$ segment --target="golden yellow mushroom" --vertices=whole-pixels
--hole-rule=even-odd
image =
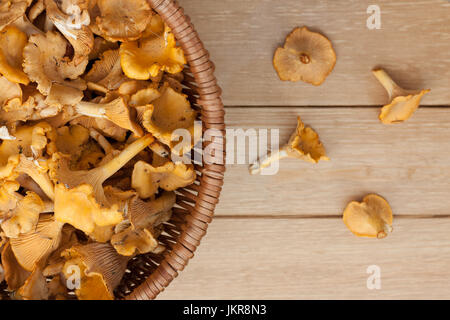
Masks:
[[[95,25],[94,32],[98,32],[101,36],[110,41],[132,41],[138,39],[146,29],[151,20],[152,14],[150,6],[146,0],[116,0],[112,1],[106,0],[97,0],[96,2],[98,9],[97,16],[91,14],[92,23]]]
[[[18,262],[12,250],[11,251],[11,246],[8,241],[4,246],[1,254],[1,258],[2,264],[4,271],[4,278],[8,285],[8,289],[12,291],[20,288],[25,282],[31,273],[22,267]]]
[[[46,279],[44,276],[40,267],[36,267],[31,274],[27,279],[23,285],[14,293],[13,297],[14,299],[29,300],[48,300],[49,296],[49,290]]]
[[[64,277],[69,281],[74,277],[81,277],[79,285],[75,291],[79,300],[114,300],[114,290],[119,284],[126,270],[127,264],[130,257],[120,256],[110,244],[96,243],[91,243],[83,246],[79,245],[75,246],[63,252],[66,261],[63,270]],[[76,285],[76,278],[73,284]]]
[[[177,73],[182,71],[186,63],[186,59],[181,48],[177,47],[175,38],[169,27],[166,26],[165,31],[163,36],[156,35],[133,42],[125,42],[121,44],[120,50],[121,64],[124,72],[130,79],[145,80],[158,76],[162,70],[171,73]]]
[[[30,0],[10,0],[6,1],[0,1],[0,30],[9,25],[13,22],[18,19],[25,14],[26,10],[32,1]]]
[[[28,42],[28,38],[27,35],[14,26],[8,26],[0,32],[0,73],[10,81],[15,83],[19,83],[27,85],[30,81],[28,77],[23,70],[22,66],[24,49]]]
[[[186,96],[177,92],[168,86],[164,86],[160,97],[153,101],[151,105],[148,105],[147,109],[143,114],[142,119],[142,123],[146,130],[154,135],[159,141],[168,146],[174,152],[184,154],[190,151],[195,144],[195,122],[197,115],[197,111],[193,110]],[[180,144],[179,138],[183,137],[182,133],[177,130],[182,129],[189,133],[190,141],[184,141]],[[181,146],[179,151],[174,149]]]
[[[392,230],[393,215],[391,208],[387,201],[383,198],[374,194],[370,194],[365,196],[362,202],[353,201],[348,204],[343,213],[343,220],[345,224],[352,233],[360,237],[379,238],[385,238]]]
[[[64,1],[63,2],[52,0],[45,0],[45,4],[47,17],[66,38],[72,46],[74,51],[74,55],[72,60],[75,66],[84,63],[84,61],[88,60],[88,56],[94,45],[94,35],[89,27],[90,21],[87,4],[87,1],[74,0]],[[59,3],[62,7],[58,6]]]
[[[112,122],[124,129],[130,130],[139,137],[143,136],[143,129],[135,122],[135,118],[133,117],[130,109],[123,97],[120,97],[108,103],[99,103],[87,102],[83,101],[79,103],[75,106],[76,111],[80,114],[93,118],[102,118],[107,119]]]
[[[169,161],[163,165],[158,167],[155,167],[150,164],[143,161],[139,161],[135,164],[132,176],[132,186],[137,192],[141,198],[146,199],[156,194],[159,188],[168,191],[172,191],[192,184],[196,178],[196,174],[192,165],[187,165],[181,162],[174,163]]]
[[[334,68],[336,61],[336,54],[330,41],[324,36],[318,33],[310,31],[307,27],[295,28],[287,37],[283,48],[278,48],[275,53],[273,60],[274,67],[282,81],[303,81],[317,86],[322,84]]]
[[[66,53],[66,48],[68,43],[62,35],[56,32],[50,31],[45,34],[36,34],[31,36],[28,43],[25,47],[24,52],[24,70],[31,80],[38,84],[37,88],[44,95],[48,96],[54,83],[74,88],[80,90],[85,90],[86,86],[85,81],[78,77],[85,71],[88,61],[86,58],[83,62],[76,65],[65,57]]]
[[[1,227],[6,236],[10,238],[18,238],[20,234],[27,233],[35,229],[38,222],[40,213],[44,212],[45,208],[44,203],[40,197],[33,192],[28,192],[26,196],[19,200],[15,208],[9,211],[7,217],[6,216],[1,224]]]
[[[43,214],[39,219],[39,221],[35,229],[16,238],[10,238],[11,248],[18,262],[25,270],[32,271],[38,266],[41,266],[50,255],[54,251],[57,249],[61,242],[63,223],[56,221],[54,216],[51,214]]]
[[[322,160],[327,162],[329,159],[326,154],[325,148],[319,138],[318,134],[311,128],[304,125],[300,117],[297,117],[297,127],[295,131],[291,136],[287,144],[282,147],[277,151],[270,153],[266,156],[258,160],[249,167],[250,174],[258,174],[265,168],[269,167],[274,161],[278,161],[285,158],[296,158],[313,163],[317,163]]]
[[[379,118],[383,124],[388,124],[399,123],[409,119],[418,108],[421,100],[423,96],[431,91],[430,89],[422,90],[418,91],[414,90],[406,90],[398,86],[384,70],[380,69],[373,70],[373,73],[386,90],[389,96],[390,103],[382,108]]]
[[[130,80],[123,74],[122,69],[120,62],[119,50],[110,50],[104,51],[101,55],[100,59],[95,62],[92,68],[85,77],[85,80],[88,81],[88,86],[97,85],[96,90],[106,92],[118,89],[122,83],[127,82],[125,81]]]

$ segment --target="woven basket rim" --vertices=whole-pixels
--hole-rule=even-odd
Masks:
[[[124,298],[128,300],[146,300],[156,298],[178,275],[188,263],[206,232],[209,224],[212,220],[215,208],[219,200],[225,169],[225,164],[205,164],[201,167],[196,167],[201,173],[199,184],[190,189],[196,191],[198,195],[190,194],[184,194],[184,199],[190,202],[189,212],[180,227],[181,231],[170,251],[165,254],[154,272],[148,276],[144,282],[132,290],[130,294]],[[223,131],[225,127],[224,118],[225,112],[221,97],[221,89],[214,74],[215,67],[209,56],[190,19],[175,0],[147,0],[151,6],[171,29],[181,47],[184,51],[191,73],[190,78],[195,84],[196,98],[196,104],[201,107],[201,113],[202,125],[207,128],[215,128]],[[225,154],[225,139],[220,140]]]

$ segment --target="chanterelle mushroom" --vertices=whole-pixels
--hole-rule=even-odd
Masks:
[[[51,176],[57,184],[55,195],[55,216],[57,220],[68,223],[88,234],[92,234],[97,226],[102,227],[114,225],[118,223],[122,220],[122,214],[119,210],[119,205],[108,200],[105,195],[103,187],[104,182],[118,171],[140,152],[153,142],[154,138],[150,135],[147,135],[128,146],[118,155],[108,162],[98,167],[88,171],[71,171],[69,168],[67,158],[57,153],[53,155],[53,159],[54,163],[51,163]]]
[[[148,105],[148,110],[144,112],[142,123],[146,130],[151,133],[160,141],[172,149],[180,143],[176,140],[177,134],[177,129],[183,129],[188,131],[191,141],[183,141],[182,150],[178,150],[178,153],[185,153],[192,149],[195,143],[195,121],[197,114],[192,108],[186,96],[173,90],[171,87],[166,86],[163,89],[160,97],[152,102],[152,105]]]
[[[23,93],[21,87],[18,83],[10,82],[6,77],[0,76],[0,110],[2,109],[6,111],[16,110],[22,107],[22,99]],[[21,119],[6,117],[2,117],[0,112],[0,120],[7,122],[8,118],[12,121],[16,121]]]
[[[146,199],[156,194],[159,188],[168,191],[172,191],[192,184],[196,178],[196,174],[192,165],[187,165],[181,162],[174,163],[169,161],[163,165],[158,167],[155,167],[143,161],[138,161],[135,165],[132,176],[132,186],[138,193],[141,198]]]
[[[32,271],[38,266],[45,262],[45,261],[53,251],[57,249],[61,241],[63,224],[55,220],[54,216],[51,214],[43,214],[39,219],[39,221],[35,229],[27,233],[19,235],[19,237],[10,239],[11,247],[18,262],[25,270]]]
[[[176,41],[174,35],[167,26],[163,36],[154,35],[150,37],[133,42],[125,42],[121,44],[120,51],[121,63],[123,71],[129,78],[141,80],[146,80],[151,77],[155,77],[162,71],[166,71],[169,73],[177,73],[182,71],[186,61],[182,48],[176,46]]]
[[[110,41],[132,41],[138,39],[145,30],[151,19],[152,15],[150,6],[146,0],[116,0],[112,1],[106,0],[95,0],[99,11],[99,15],[96,19],[96,24],[101,33],[104,38]]]
[[[8,26],[0,32],[0,73],[4,75],[9,80],[15,83],[19,83],[27,85],[29,82],[29,78],[24,72],[22,67],[23,59],[23,51],[28,42],[28,38],[27,35],[14,26]]]
[[[390,124],[402,122],[410,118],[417,109],[423,96],[431,91],[429,89],[417,91],[418,90],[406,90],[398,86],[384,70],[380,69],[377,69],[372,72],[386,90],[389,96],[390,103],[382,108],[379,118],[383,124]]]
[[[29,76],[30,80],[35,81],[38,85],[38,90],[45,95],[49,95],[53,84],[56,83],[81,90],[86,90],[86,83],[79,77],[85,70],[88,60],[76,65],[65,56],[66,52],[67,42],[59,33],[50,31],[44,35],[38,34],[30,36],[29,43],[25,46],[24,53],[24,71]]]
[[[44,203],[38,195],[33,192],[29,192],[24,198],[18,201],[16,207],[10,211],[6,213],[7,217],[1,224],[2,229],[7,237],[12,238],[17,238],[21,234],[26,233],[30,231],[35,228],[38,222],[40,213],[44,211]]]
[[[90,117],[99,118],[104,118],[109,120],[122,128],[129,130],[136,134],[138,136],[142,136],[143,132],[142,128],[137,124],[135,122],[131,114],[130,109],[127,104],[124,98],[120,97],[110,102],[103,104],[99,104],[88,102],[83,101],[77,104],[75,108],[79,114],[85,115]]]
[[[77,245],[63,252],[63,255],[66,260],[63,270],[64,277],[68,278],[78,271],[81,277],[79,289],[74,290],[79,300],[110,300],[114,299],[114,290],[119,284],[126,270],[127,263],[130,258],[119,255],[116,251],[110,244],[95,243],[91,243],[83,246]]]
[[[32,1],[30,0],[1,0],[0,5],[0,31],[6,26],[10,24],[17,19],[24,15],[26,10]]]
[[[86,0],[74,0],[62,1],[62,8],[58,7],[57,1],[53,0],[45,0],[46,10],[47,16],[72,45],[74,49],[74,56],[73,61],[75,66],[88,60],[88,56],[94,45],[94,37],[90,28],[88,27],[91,21],[88,11],[87,2]]]
[[[270,166],[272,162],[287,158],[298,158],[313,163],[317,163],[321,160],[328,161],[329,159],[326,155],[325,149],[316,132],[311,128],[304,125],[300,117],[296,120],[298,121],[297,127],[295,131],[291,136],[287,144],[282,147],[281,149],[262,158],[257,161],[249,167],[250,174],[257,174],[261,172],[261,170]]]
[[[128,79],[122,72],[122,68],[120,62],[119,49],[115,50],[108,50],[102,53],[101,59],[96,61],[91,69],[86,76],[85,79],[88,83],[94,83],[95,85],[103,87],[106,92],[112,90],[118,89],[120,85]]]
[[[374,194],[365,196],[362,202],[353,201],[348,204],[343,213],[343,220],[345,224],[353,234],[361,237],[382,238],[386,237],[388,233],[392,231],[393,214],[388,202],[383,198]]]
[[[307,27],[294,29],[288,36],[283,48],[278,48],[275,53],[273,61],[274,66],[281,80],[288,81],[303,81],[317,86],[322,84],[334,68],[336,61],[336,54],[330,41],[324,36],[318,33],[310,31]]]

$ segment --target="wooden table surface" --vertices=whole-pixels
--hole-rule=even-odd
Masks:
[[[221,201],[207,235],[189,265],[160,297],[160,299],[362,299],[423,298],[450,299],[450,108],[450,2],[446,0],[320,0],[179,0],[196,27],[215,64],[227,111],[226,123],[229,128],[280,129],[280,140],[284,141],[295,128],[297,115],[318,131],[332,161],[313,165],[296,160],[283,160],[278,174],[273,176],[249,176],[246,165],[228,165]],[[321,87],[301,83],[280,82],[272,65],[273,53],[293,28],[304,25],[326,35],[333,43],[338,57],[335,69]],[[348,201],[361,199],[366,193],[377,193],[389,200],[395,215],[393,233],[383,240],[357,238],[348,231],[341,220],[342,211]],[[382,125],[377,118],[380,106],[387,102],[387,94],[370,72],[375,67],[384,67],[402,87],[413,89],[431,88],[432,92],[423,99],[422,106],[408,122],[392,126]],[[381,30],[369,30],[366,26],[368,5],[377,4],[381,10]],[[381,289],[368,289],[368,266],[380,268]]]

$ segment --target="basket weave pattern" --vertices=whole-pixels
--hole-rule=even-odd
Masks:
[[[174,209],[173,216],[165,228],[166,233],[159,238],[168,248],[163,256],[156,256],[152,254],[138,256],[130,262],[129,267],[130,272],[125,275],[122,283],[116,291],[117,298],[134,299],[154,299],[182,271],[194,254],[212,219],[215,207],[218,202],[223,183],[225,168],[223,164],[205,164],[195,167],[198,175],[196,182],[191,186],[178,190],[177,205]],[[214,64],[210,61],[208,52],[204,47],[188,16],[185,15],[183,10],[174,0],[148,0],[152,7],[162,18],[172,30],[177,40],[183,49],[189,66],[185,71],[184,93],[188,95],[193,107],[200,111],[203,129],[214,129],[222,132],[222,138],[217,138],[212,142],[202,144],[204,149],[209,143],[215,143],[215,150],[222,150],[225,160],[225,139],[224,108],[221,98],[221,90],[214,75]]]
[[[127,272],[123,278],[121,283],[115,290],[116,299],[125,299],[136,300],[153,299],[168,286],[173,279],[183,270],[193,256],[212,219],[215,207],[218,202],[223,183],[225,168],[223,164],[204,164],[196,165],[197,179],[193,185],[177,190],[177,203],[174,209],[172,218],[165,226],[165,232],[158,239],[168,248],[163,255],[146,254],[135,257],[129,263]],[[203,148],[214,142],[214,148],[222,153],[225,160],[225,139],[224,108],[221,98],[221,90],[214,75],[214,65],[209,59],[209,53],[204,47],[188,16],[184,14],[183,10],[174,0],[148,0],[153,9],[159,14],[172,30],[178,42],[183,49],[189,66],[184,70],[185,76],[183,93],[187,94],[194,109],[200,111],[203,129],[215,129],[222,132],[222,138],[216,138],[211,142],[203,143]],[[9,298],[4,281],[0,286],[0,300]]]

